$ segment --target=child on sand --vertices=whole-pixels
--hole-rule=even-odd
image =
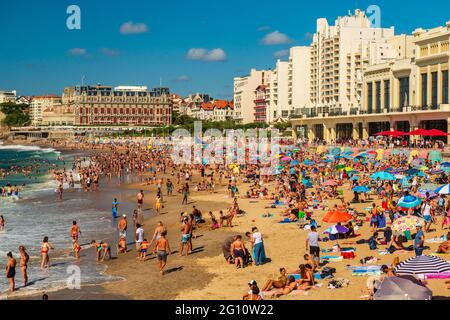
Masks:
[[[148,243],[147,239],[143,239],[145,240],[140,244],[140,256],[139,254],[140,261],[145,261],[145,260],[147,253],[149,245],[149,241]]]

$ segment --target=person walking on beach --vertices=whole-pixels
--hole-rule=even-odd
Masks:
[[[138,213],[141,213],[142,211],[143,204],[144,198],[144,194],[143,190],[139,190],[141,191],[137,194],[137,207]]]
[[[77,242],[78,240],[79,235],[81,235],[81,231],[76,221],[73,221],[72,223],[71,232],[72,242]]]
[[[28,284],[28,280],[27,267],[29,259],[29,256],[27,252],[26,253],[26,248],[23,246],[19,246],[20,260],[20,266],[23,278],[23,283],[25,288]]]
[[[168,178],[166,184],[167,192],[167,196],[172,196],[173,194],[173,184],[171,180],[169,179]]]
[[[122,217],[118,223],[119,237],[119,238],[124,237],[126,240],[127,230],[127,225],[126,214],[123,214]]]
[[[6,268],[6,277],[8,281],[10,290],[11,292],[15,291],[15,280],[16,270],[15,272],[16,265],[16,261],[13,256],[11,252],[8,252],[7,255],[8,260]]]
[[[118,212],[118,207],[119,203],[117,202],[117,198],[114,198],[113,202],[112,203],[112,215],[113,219],[115,219],[119,216],[117,216]]]
[[[0,215],[0,232],[3,232],[5,229],[5,220],[3,215]]]
[[[186,205],[188,204],[189,188],[189,184],[187,183],[183,186],[182,193],[183,198],[182,200],[182,204],[186,204]]]
[[[318,266],[320,261],[320,254],[319,239],[319,235],[317,231],[315,226],[312,226],[306,240],[306,249],[313,257],[316,263],[316,266]]]
[[[167,261],[167,256],[172,253],[171,252],[170,246],[168,241],[166,237],[167,232],[166,231],[162,232],[159,238],[156,242],[153,252],[157,255],[157,257],[159,264],[159,270],[162,276],[163,274],[164,276],[164,269],[166,265]]]
[[[138,252],[139,255],[139,251],[142,241],[143,243],[144,237],[144,231],[141,225],[139,224],[137,224],[137,228],[135,234],[136,249]]]
[[[416,256],[421,256],[423,252],[424,248],[424,243],[425,239],[421,224],[417,224],[416,227],[417,232],[415,237],[414,240],[414,249]]]
[[[59,199],[62,200],[63,200],[63,190],[64,192],[63,184],[64,183],[60,182],[57,190],[58,191]]]
[[[191,230],[192,226],[189,222],[189,218],[185,217],[184,219],[183,217],[183,221],[181,229],[182,234],[180,246],[180,252],[179,256],[183,256],[183,250],[185,247],[186,251],[186,257],[189,253],[191,234]]]
[[[49,242],[49,240],[47,236],[45,236],[43,240],[43,242],[41,246],[41,269],[49,268],[49,260],[50,262],[49,253],[50,249],[54,249],[54,248]]]
[[[155,209],[157,214],[160,215],[161,213],[161,207],[162,203],[161,205],[162,200],[159,194],[159,192],[156,197],[155,204]]]
[[[167,231],[165,227],[161,221],[158,221],[154,233],[153,237],[150,244],[151,244],[155,241],[160,240],[158,239],[162,236],[160,235],[165,232],[167,235]]]

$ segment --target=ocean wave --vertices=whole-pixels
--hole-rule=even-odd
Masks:
[[[17,150],[18,152],[27,151],[39,151],[44,153],[48,153],[53,152],[58,153],[60,152],[52,148],[42,148],[38,146],[34,146],[16,145],[6,145],[0,144],[0,150]]]

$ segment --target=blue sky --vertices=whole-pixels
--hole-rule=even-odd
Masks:
[[[191,92],[206,92],[217,98],[232,98],[232,80],[234,76],[244,75],[252,68],[272,68],[276,60],[274,54],[295,45],[308,45],[318,17],[326,17],[332,24],[336,17],[356,8],[366,9],[369,5],[376,4],[381,8],[382,27],[396,26],[396,33],[410,33],[417,27],[429,28],[444,25],[450,18],[450,3],[446,0],[429,0],[423,8],[424,1],[366,0],[277,1],[261,0],[257,1],[249,0],[172,0],[168,1],[140,0],[117,1],[113,0],[60,0],[22,1],[3,1],[0,17],[0,89],[16,89],[20,95],[29,95],[55,93],[60,94],[65,86],[80,84],[84,74],[85,84],[136,85],[158,86],[161,77],[163,85],[170,87],[172,91],[185,95]],[[81,30],[68,30],[66,26],[67,7],[73,3],[81,8]]]

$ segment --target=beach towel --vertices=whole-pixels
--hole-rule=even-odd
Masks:
[[[289,218],[286,218],[285,220],[277,222],[280,224],[284,224],[295,223],[298,221],[290,221]]]
[[[424,277],[427,279],[450,279],[450,273],[442,273],[438,274],[428,274]]]
[[[336,262],[343,261],[343,257],[341,256],[323,256],[320,258],[321,262],[324,261],[329,261]]]
[[[426,239],[425,242],[428,243],[440,243],[446,240],[444,236],[443,236],[439,238],[434,237],[436,238]]]

